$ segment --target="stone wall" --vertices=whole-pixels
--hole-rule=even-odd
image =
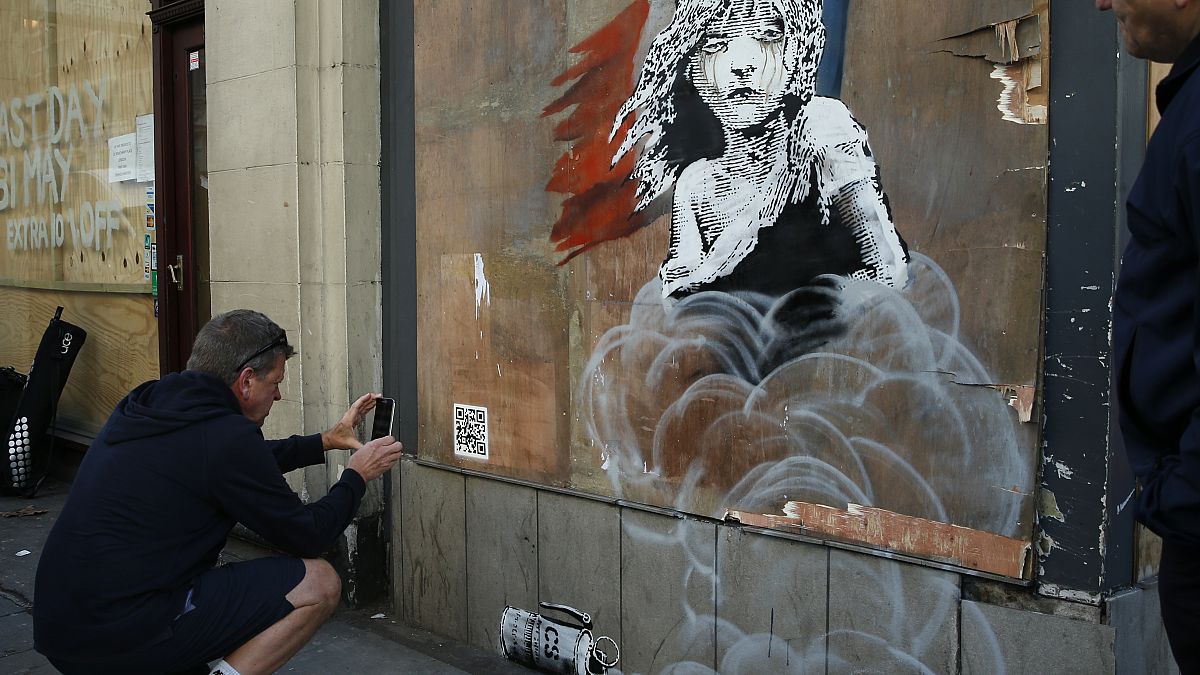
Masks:
[[[847,547],[616,502],[584,497],[405,461],[393,489],[393,605],[402,621],[488,649],[497,649],[500,616],[506,605],[537,611],[539,601],[571,605],[592,614],[596,635],[609,635],[621,646],[621,671],[656,673],[689,666],[688,672],[753,673],[812,672],[1057,673],[1172,672],[1153,589],[1134,589],[1099,607],[1039,597],[1029,587],[990,581]]]
[[[212,312],[247,306],[266,313],[286,329],[301,354],[291,361],[282,394],[263,430],[268,437],[322,431],[335,422],[359,394],[381,390],[380,179],[378,4],[375,0],[266,0],[252,3],[216,0],[206,3],[206,33],[211,229]],[[370,485],[356,524],[348,530],[342,558],[346,570],[358,570],[358,552],[368,531],[378,534],[383,512],[380,482]],[[291,474],[290,482],[305,498],[318,499],[341,473],[349,453],[331,452],[327,464]],[[351,599],[358,599],[359,581],[381,588],[385,573],[380,555],[371,574],[351,574],[346,588]]]

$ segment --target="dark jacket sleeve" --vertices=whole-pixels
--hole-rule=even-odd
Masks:
[[[1181,436],[1178,454],[1165,455],[1158,465],[1143,481],[1143,491],[1139,499],[1140,517],[1150,529],[1180,543],[1200,548],[1200,409],[1193,410],[1188,425]],[[1194,247],[1200,248],[1200,135],[1194,135],[1180,144],[1179,162],[1176,166],[1174,192],[1177,198],[1170,208],[1179,211],[1174,215],[1188,226]],[[1200,372],[1200,275],[1196,280],[1196,300],[1193,308],[1192,345],[1193,366]]]
[[[206,470],[209,491],[216,503],[230,516],[287,553],[303,557],[315,557],[332,548],[353,517],[365,491],[365,482],[357,472],[346,468],[340,480],[331,487],[327,495],[316,502],[304,504],[284,480],[270,444],[263,439],[259,430],[251,424],[235,424],[222,430],[220,442],[210,444]]]
[[[300,468],[323,463],[325,459],[323,445],[319,434],[305,436],[294,435],[284,439],[266,441],[279,467],[281,474]]]

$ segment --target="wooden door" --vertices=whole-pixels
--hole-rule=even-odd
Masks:
[[[156,0],[151,16],[155,24],[156,205],[158,258],[157,305],[160,339],[160,371],[166,373],[184,369],[196,332],[208,318],[210,304],[207,291],[208,182],[207,175],[207,129],[203,3],[187,1],[166,5],[164,0]]]

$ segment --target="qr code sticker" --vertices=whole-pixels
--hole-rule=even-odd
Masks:
[[[487,419],[487,408],[458,404],[454,404],[454,454],[458,456],[484,460],[488,459],[489,455]]]

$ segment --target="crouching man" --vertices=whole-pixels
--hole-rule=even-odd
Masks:
[[[197,335],[187,370],[141,385],[121,401],[86,454],[64,508],[48,538],[38,566],[34,602],[34,646],[64,673],[137,673],[210,672],[247,675],[274,672],[306,643],[339,603],[341,581],[331,566],[316,556],[331,549],[356,512],[367,483],[397,463],[402,447],[390,437],[360,445],[354,429],[375,403],[375,395],[365,394],[325,433],[267,442],[260,429],[279,395],[287,361],[295,352],[281,327],[260,313],[237,309],[212,319]],[[305,505],[284,481],[283,472],[324,462],[324,452],[333,448],[357,448],[342,475],[321,500]],[[230,531],[238,521],[294,557],[265,558],[213,568]]]

